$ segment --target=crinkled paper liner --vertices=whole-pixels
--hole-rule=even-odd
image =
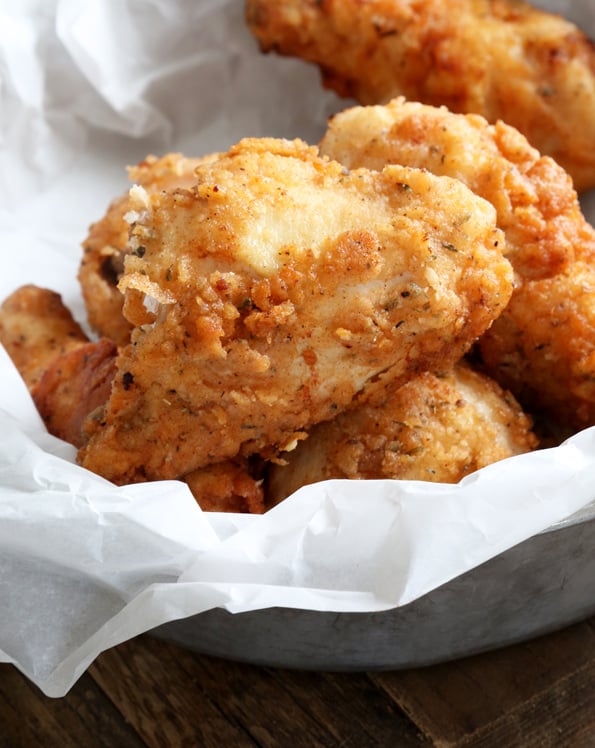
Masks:
[[[63,696],[101,651],[163,623],[218,607],[234,612],[280,607],[341,612],[386,610],[411,601],[581,509],[595,499],[595,428],[582,432],[558,448],[536,452],[489,466],[456,485],[389,481],[331,481],[304,488],[263,516],[202,513],[184,484],[172,481],[118,487],[74,464],[74,449],[47,434],[24,386],[5,353],[0,349],[0,596],[0,661],[12,662],[48,695]],[[322,135],[328,115],[349,105],[320,88],[317,70],[298,61],[260,55],[243,22],[243,4],[235,0],[200,2],[90,2],[29,0],[20,4],[0,2],[0,143],[0,232],[5,255],[0,283],[0,298],[26,282],[57,289],[82,323],[85,316],[76,279],[82,237],[112,198],[127,188],[123,166],[153,153],[180,150],[192,156],[226,148],[244,136],[302,137],[315,144]],[[595,8],[590,1],[560,2],[538,4],[569,14],[587,30],[595,33]]]

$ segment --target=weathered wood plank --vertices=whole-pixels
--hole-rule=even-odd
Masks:
[[[64,699],[49,699],[11,666],[2,666],[3,677],[0,682],[0,748],[19,748],[26,745],[97,748],[114,745],[135,748],[169,745],[233,746],[337,746],[359,748],[378,745],[421,746],[424,742],[415,727],[400,711],[385,692],[373,685],[365,674],[333,674],[278,670],[249,666],[201,656],[148,637],[142,637],[102,654]]]
[[[420,747],[425,741],[418,730],[385,693],[374,685],[364,673],[326,673],[255,667],[191,654],[180,658],[181,666],[190,674],[200,668],[202,682],[208,681],[210,689],[219,692],[227,705],[234,704],[234,717],[245,722],[246,728],[262,746],[285,745],[276,733],[270,734],[270,730],[263,731],[262,712],[246,713],[246,703],[234,699],[238,683],[249,683],[252,697],[266,704],[266,723],[293,724],[299,733],[291,736],[293,746],[314,745],[314,738],[321,740],[323,745],[362,748],[384,745],[397,745],[401,748]]]
[[[297,703],[330,732],[337,745],[356,748],[367,746],[385,746],[396,745],[400,748],[419,747],[427,743],[421,733],[387,694],[373,683],[366,674],[330,673],[317,673],[280,670],[270,672],[281,688],[288,692]]]
[[[111,748],[144,748],[145,744],[131,727],[127,725],[118,709],[112,704],[89,676],[85,675],[78,681],[66,697],[61,699],[52,699],[45,696],[17,670],[9,665],[0,665],[0,748],[22,748],[30,746],[42,746],[46,748]]]
[[[586,622],[529,642],[450,663],[410,671],[374,674],[370,677],[378,685],[385,689],[416,725],[439,745],[454,745],[468,736],[484,731],[487,735],[491,725],[499,720],[503,714],[515,711],[541,694],[554,694],[559,683],[581,669],[589,661],[595,669],[595,636],[591,623]],[[541,727],[537,718],[535,728]]]
[[[204,748],[225,745],[252,748],[257,744],[222,708],[217,693],[211,693],[201,681],[198,673],[190,679],[181,668],[176,650],[158,642],[151,646],[151,640],[142,637],[125,643],[102,654],[90,668],[89,674],[118,708],[149,748],[161,748],[165,746],[200,746]]]
[[[523,748],[570,748],[595,746],[595,662],[591,659],[585,665],[495,720],[456,744],[456,748],[500,748],[504,746],[519,746]]]
[[[381,745],[416,746],[499,748],[503,746],[526,748],[567,748],[595,746],[595,626],[595,618],[538,640],[472,658],[415,671],[372,673],[322,673],[254,667],[199,655],[145,635],[102,654],[64,699],[49,699],[11,666],[0,665],[0,748],[42,745],[46,748],[106,748],[114,745],[124,748],[154,748],[166,745],[211,747],[225,745],[266,748],[281,746],[363,748]]]
[[[206,748],[223,744],[293,747],[339,746],[363,748],[386,744],[420,747],[422,742],[417,730],[383,692],[375,687],[364,674],[333,675],[262,668],[199,655],[146,636],[103,654],[91,669],[91,674],[115,701],[149,746],[163,745],[164,741],[178,745],[194,740]],[[157,733],[149,723],[148,714],[161,725]],[[133,686],[136,681],[145,684],[142,694]]]

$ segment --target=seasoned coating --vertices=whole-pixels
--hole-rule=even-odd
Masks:
[[[537,441],[531,430],[531,423],[512,396],[504,391],[492,380],[461,364],[450,373],[439,376],[425,372],[415,377],[400,388],[387,387],[384,399],[373,406],[366,404],[341,414],[334,420],[316,425],[293,452],[287,454],[285,464],[270,465],[266,491],[267,505],[278,503],[300,487],[317,481],[337,478],[360,479],[397,479],[455,483],[476,470],[489,464],[536,448]]]
[[[106,338],[93,342],[88,340],[56,292],[30,285],[16,290],[0,307],[0,339],[28,386],[36,406],[50,433],[78,447],[85,442],[84,425],[87,419],[108,400],[116,370],[117,346]],[[229,461],[211,466],[182,477],[204,511],[226,511],[259,513],[264,511],[262,481],[253,475],[251,467],[246,460]]]
[[[550,157],[542,157],[519,132],[501,122],[491,126],[480,116],[451,114],[448,110],[397,99],[385,106],[355,107],[334,116],[320,145],[321,152],[342,162],[347,167],[381,169],[389,162],[425,168],[436,174],[455,177],[493,204],[497,212],[497,220],[506,237],[506,254],[515,269],[515,288],[510,304],[478,343],[487,372],[515,394],[525,408],[544,412],[564,427],[579,428],[595,424],[595,232],[583,216],[569,177]]]
[[[88,235],[83,243],[83,254],[78,275],[90,325],[97,334],[111,339],[119,345],[128,343],[132,326],[122,314],[123,297],[117,286],[124,264],[124,257],[129,252],[128,243],[129,224],[125,217],[130,209],[130,200],[128,191],[111,203],[102,219],[90,226]],[[129,179],[149,192],[173,189],[191,185],[194,181],[194,170],[205,158],[187,158],[179,154],[172,153],[160,158],[149,156],[136,166],[128,169]]]
[[[131,325],[122,315],[123,297],[117,287],[118,280],[122,272],[129,227],[124,218],[128,210],[129,199],[127,194],[114,200],[110,205],[105,216],[101,220],[90,227],[88,236],[83,244],[84,252],[78,275],[89,324],[96,333],[111,338],[120,345],[126,344],[129,340]]]
[[[125,295],[124,314],[135,327],[130,345],[121,350],[112,394],[103,414],[89,424],[90,442],[78,453],[81,464],[116,482],[173,477],[242,454],[269,457],[292,447],[313,423],[333,417],[360,395],[370,396],[392,380],[406,380],[415,370],[454,363],[502,310],[511,294],[511,268],[500,252],[504,237],[495,227],[494,209],[458,181],[392,165],[380,172],[347,171],[340,164],[320,158],[316,149],[301,142],[266,139],[246,139],[225,154],[196,168],[197,184],[193,189],[150,194],[137,187],[130,192],[137,221],[131,228],[132,253],[127,256],[120,286]]]
[[[183,478],[204,511],[211,511],[259,514],[265,512],[264,495],[262,481],[252,475],[251,467],[247,460],[237,459],[206,466],[191,473]]]
[[[103,338],[98,341],[81,343],[78,347],[60,355],[50,363],[32,393],[33,400],[49,432],[77,447],[81,447],[85,441],[83,428],[86,420],[95,410],[103,407],[109,396],[116,369],[115,365],[117,349],[113,342]]]
[[[50,290],[28,284],[16,290],[0,306],[0,339],[21,375],[49,432],[77,446],[82,446],[82,425],[92,410],[106,402],[115,370],[116,346],[108,340],[91,343],[62,301],[60,295]]]
[[[320,66],[324,84],[344,96],[355,98],[360,104],[382,104],[399,95],[431,105],[446,105],[452,112],[481,114],[491,122],[504,121],[520,130],[541,153],[551,155],[572,175],[576,188],[581,191],[595,186],[595,50],[591,41],[575,26],[559,17],[516,0],[247,0],[247,20],[262,49],[299,57]]]
[[[526,408],[547,414],[561,429],[579,429],[595,425],[595,253],[585,253],[564,272],[552,277],[528,282],[513,296],[505,313],[479,342],[479,349],[485,370],[492,373],[502,385],[513,390]]]
[[[26,285],[13,292],[0,306],[0,340],[31,392],[51,362],[58,356],[78,348],[83,343],[87,341],[87,337],[68,309],[63,304],[59,294],[46,289],[41,289],[33,285]]]

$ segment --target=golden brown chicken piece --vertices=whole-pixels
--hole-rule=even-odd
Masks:
[[[206,466],[187,475],[184,479],[203,510],[209,511],[259,514],[265,512],[264,495],[262,481],[254,476],[247,460],[237,459]]]
[[[0,305],[0,342],[5,348],[30,391],[34,389],[50,364],[59,356],[79,348],[81,344],[87,342],[87,337],[68,309],[63,304],[60,295],[52,291],[39,288],[33,285],[27,285],[16,290]]]
[[[93,342],[88,340],[56,292],[30,285],[17,290],[0,306],[0,339],[26,383],[49,432],[80,448],[85,440],[83,427],[86,420],[108,400],[116,370],[117,346],[106,338]],[[252,469],[246,460],[230,460],[181,477],[187,484],[204,511],[264,512],[262,481],[252,474]]]
[[[128,245],[129,224],[125,217],[131,208],[128,192],[113,201],[102,219],[90,226],[88,235],[83,244],[83,255],[79,271],[79,279],[90,325],[95,332],[121,345],[128,343],[132,326],[122,315],[123,296],[116,286],[123,271],[124,259],[129,250]],[[194,181],[194,171],[197,165],[210,157],[198,158],[186,158],[179,154],[168,154],[160,158],[149,156],[136,166],[128,169],[129,179],[149,192],[174,189],[191,185]]]
[[[5,300],[0,308],[0,339],[23,378],[50,433],[77,446],[82,446],[82,425],[90,413],[107,400],[115,370],[116,347],[111,341],[103,340],[91,343],[62,301],[60,295],[50,290],[28,285],[18,289]]]
[[[116,369],[115,365],[117,352],[117,348],[113,342],[103,338],[98,341],[82,343],[80,346],[58,356],[48,367],[31,393],[38,410],[49,432],[77,447],[81,447],[84,442],[84,422],[96,410],[104,406],[109,396]]]
[[[81,464],[117,482],[173,477],[241,454],[269,456],[291,447],[313,423],[333,417],[360,395],[380,391],[389,380],[403,380],[420,368],[454,363],[502,310],[511,294],[511,268],[500,252],[504,237],[495,227],[494,209],[460,182],[393,165],[380,172],[352,171],[318,156],[317,149],[301,142],[266,139],[246,139],[216,160],[198,166],[196,188],[159,193],[131,190],[131,207],[138,219],[131,229],[132,250],[119,285],[125,295],[124,315],[135,325],[131,344],[120,352],[112,394],[103,414],[89,425],[90,439],[79,455]]]
[[[365,404],[339,415],[336,419],[315,426],[308,437],[286,456],[286,464],[270,465],[266,491],[267,505],[278,503],[302,486],[322,480],[338,478],[359,479],[396,479],[454,483],[476,470],[489,464],[536,448],[537,442],[528,419],[512,396],[504,391],[492,380],[460,363],[450,374],[439,376],[423,372],[399,388],[387,387],[384,399],[373,406]]]
[[[344,96],[353,97],[362,104],[382,104],[399,95],[428,104],[445,105],[454,112],[480,114],[493,123],[500,119],[519,129],[538,150],[555,158],[571,174],[579,191],[595,186],[595,50],[590,40],[571,23],[516,0],[247,0],[247,20],[263,51],[273,51],[319,64],[325,85]]]
[[[334,116],[320,145],[321,152],[351,168],[382,169],[389,162],[425,168],[436,174],[456,177],[496,207],[498,225],[506,235],[506,253],[516,272],[515,290],[509,306],[479,342],[487,372],[513,393],[526,408],[545,411],[562,425],[578,428],[595,424],[595,232],[583,216],[569,177],[550,157],[542,157],[517,130],[501,123],[491,126],[480,116],[451,114],[448,110],[397,99],[385,106],[355,107]]]

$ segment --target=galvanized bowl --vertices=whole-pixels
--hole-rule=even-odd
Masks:
[[[156,636],[201,653],[264,666],[318,670],[350,671],[411,668],[450,660],[490,650],[548,633],[595,614],[595,506],[594,502],[580,512],[523,542],[407,605],[381,612],[363,613],[338,613],[296,609],[272,608],[236,614],[217,609],[166,624],[152,631]]]

